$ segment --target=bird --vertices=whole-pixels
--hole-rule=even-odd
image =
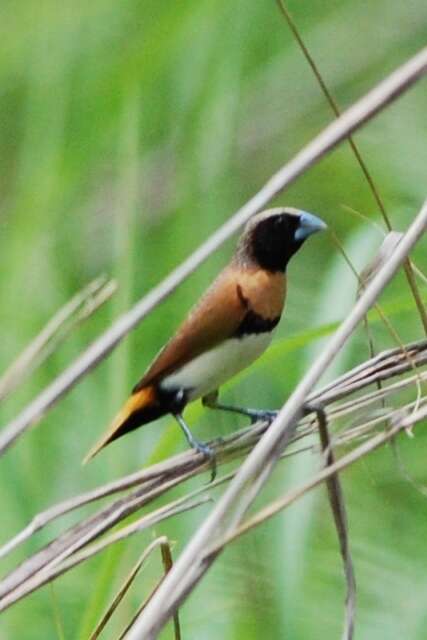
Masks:
[[[194,436],[182,415],[187,403],[200,399],[205,407],[244,414],[254,421],[261,419],[271,421],[278,412],[226,405],[219,402],[219,387],[237,373],[251,364],[268,348],[283,311],[287,292],[287,269],[289,261],[299,250],[309,236],[328,227],[319,217],[305,211],[291,207],[276,207],[256,214],[247,222],[231,260],[192,309],[172,337],[160,351],[137,384],[107,431],[89,452],[84,461],[88,461],[107,445],[128,432],[168,414],[172,414],[180,426],[190,446],[212,462],[212,478],[215,473],[215,455],[211,447]]]

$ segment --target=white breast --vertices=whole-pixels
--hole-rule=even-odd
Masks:
[[[197,357],[177,371],[167,377],[162,381],[161,386],[166,389],[178,389],[182,388],[188,390],[188,399],[193,400],[199,398],[218,388],[226,381],[245,368],[261,355],[270,344],[272,337],[271,331],[258,334],[245,336],[239,339],[235,338],[227,340],[218,346]]]

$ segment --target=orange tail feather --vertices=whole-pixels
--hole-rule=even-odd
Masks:
[[[155,386],[148,386],[131,395],[115,418],[107,431],[84,458],[83,463],[84,465],[109,443],[128,432],[163,415],[166,411],[162,410],[157,401],[157,396]]]

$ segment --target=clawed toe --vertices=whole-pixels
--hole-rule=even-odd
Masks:
[[[180,413],[176,413],[174,416],[182,429],[187,440],[190,446],[195,450],[203,455],[206,459],[210,460],[212,469],[211,478],[210,483],[215,479],[217,467],[216,462],[216,456],[215,452],[212,448],[207,445],[203,443],[198,441],[192,434],[189,428],[184,419]]]
[[[278,416],[278,411],[274,410],[251,410],[248,414],[251,419],[251,425],[259,421],[265,421],[270,423]]]
[[[279,411],[277,410],[268,410],[264,412],[264,418],[270,422],[272,422],[278,415]]]
[[[200,453],[208,460],[210,461],[211,465],[211,475],[210,482],[213,482],[216,477],[217,473],[217,467],[216,454],[214,450],[206,444],[198,442],[194,448]]]

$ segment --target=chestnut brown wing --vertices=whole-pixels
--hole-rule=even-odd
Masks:
[[[238,279],[232,269],[225,269],[192,310],[173,336],[158,354],[142,378],[134,388],[132,392],[136,392],[148,385],[159,381],[194,358],[235,334],[247,311],[247,302],[239,296]]]
[[[286,296],[286,282],[283,273],[272,273],[256,268],[239,268],[234,263],[221,273],[199,302],[192,310],[172,338],[159,353],[143,377],[134,388],[134,393],[148,385],[159,381],[191,360],[229,338],[240,335],[239,330],[248,317],[256,316],[256,320],[266,321],[265,327],[274,328],[280,318]]]

